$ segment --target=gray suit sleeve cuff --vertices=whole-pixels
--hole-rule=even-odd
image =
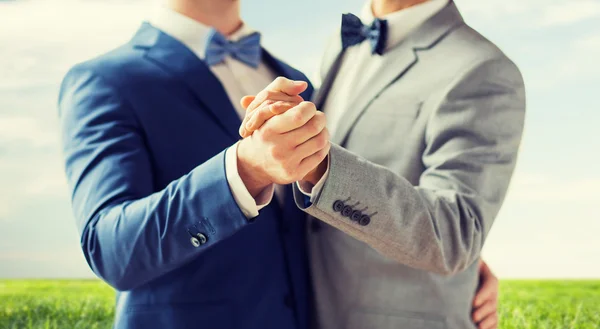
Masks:
[[[308,199],[306,194],[302,192],[296,184],[294,184],[294,196],[297,206],[311,215],[315,217],[322,218],[324,214],[335,220],[351,220],[355,226],[367,226],[370,222],[370,218],[367,206],[361,207],[360,202],[352,199],[350,195],[342,195],[343,191],[351,191],[340,184],[349,181],[345,177],[352,177],[353,173],[360,172],[364,175],[367,171],[360,171],[360,167],[355,166],[361,164],[360,158],[355,156],[338,145],[332,144],[327,172],[327,178],[319,182],[320,184],[317,194],[313,189],[313,193]],[[359,210],[365,210],[364,213]]]

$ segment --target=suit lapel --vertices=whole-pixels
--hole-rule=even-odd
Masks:
[[[323,74],[321,85],[317,93],[313,99],[314,103],[318,109],[322,109],[325,103],[327,96],[330,91],[336,76],[339,71],[344,55],[341,42],[340,32],[338,31],[335,38],[332,41],[329,47],[323,56],[321,72]]]
[[[430,50],[456,28],[464,23],[454,3],[451,0],[447,6],[415,30],[401,43],[395,47],[386,51],[383,56],[383,62],[379,69],[362,89],[350,93],[352,98],[351,107],[347,109],[343,119],[336,128],[332,138],[333,142],[343,145],[349,133],[356,122],[372,102],[384,91],[404,75],[419,62],[419,52]]]
[[[145,22],[133,39],[135,46],[148,49],[146,56],[173,74],[187,85],[190,90],[198,99],[215,120],[219,126],[225,130],[235,140],[239,139],[238,129],[241,122],[223,86],[207,65],[185,46],[177,40],[163,33]]]
[[[399,46],[385,54],[386,59],[380,70],[373,75],[374,78],[361,89],[348,93],[352,99],[349,103],[350,107],[346,109],[344,117],[335,128],[332,138],[332,141],[341,145],[356,121],[371,102],[373,102],[378,96],[395,78],[399,77],[409,70],[416,62],[416,57],[411,48],[404,46]]]

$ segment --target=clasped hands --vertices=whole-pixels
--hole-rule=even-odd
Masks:
[[[256,96],[246,96],[241,101],[242,106],[246,109],[246,115],[240,128],[240,135],[244,138],[240,142],[237,149],[238,171],[248,190],[253,197],[257,196],[260,192],[273,183],[280,184],[287,184],[299,181],[308,181],[314,185],[323,175],[327,167],[326,159],[330,148],[329,133],[326,127],[326,119],[324,114],[316,109],[315,104],[303,100],[300,94],[306,90],[308,86],[305,81],[293,81],[280,76]]]

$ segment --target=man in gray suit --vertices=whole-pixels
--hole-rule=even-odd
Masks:
[[[484,242],[504,199],[515,164],[524,124],[525,104],[524,84],[518,68],[497,48],[465,23],[453,1],[443,0],[422,1],[372,0],[359,18],[350,14],[344,15],[341,30],[325,54],[321,72],[323,84],[314,102],[325,114],[331,134],[331,147],[328,158],[294,187],[296,205],[313,217],[309,239],[317,311],[316,326],[323,329],[354,328],[466,329],[476,328],[471,316],[472,300],[477,287],[479,258]],[[278,112],[272,110],[295,106],[271,101],[273,95],[287,92],[288,82],[281,79],[253,98],[243,99],[248,113],[240,131],[243,137],[254,138],[252,132]],[[478,324],[483,328],[494,328],[496,318]]]

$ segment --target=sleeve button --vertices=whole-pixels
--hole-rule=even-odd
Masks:
[[[371,218],[367,215],[364,215],[360,218],[359,223],[362,226],[367,226],[371,222]]]
[[[341,212],[344,217],[351,217],[351,216],[353,212],[353,208],[350,206],[345,206]]]
[[[196,236],[199,243],[201,245],[205,244],[207,242],[207,238],[204,234],[200,233],[199,232]]]
[[[200,241],[195,237],[191,237],[190,241],[193,246],[195,247],[199,247],[200,245]]]
[[[336,212],[341,212],[344,207],[345,206],[343,201],[339,200],[338,200],[334,202],[333,206],[333,210]]]
[[[359,222],[362,216],[362,212],[357,210],[353,212],[352,211],[351,217],[350,217],[352,221]]]

